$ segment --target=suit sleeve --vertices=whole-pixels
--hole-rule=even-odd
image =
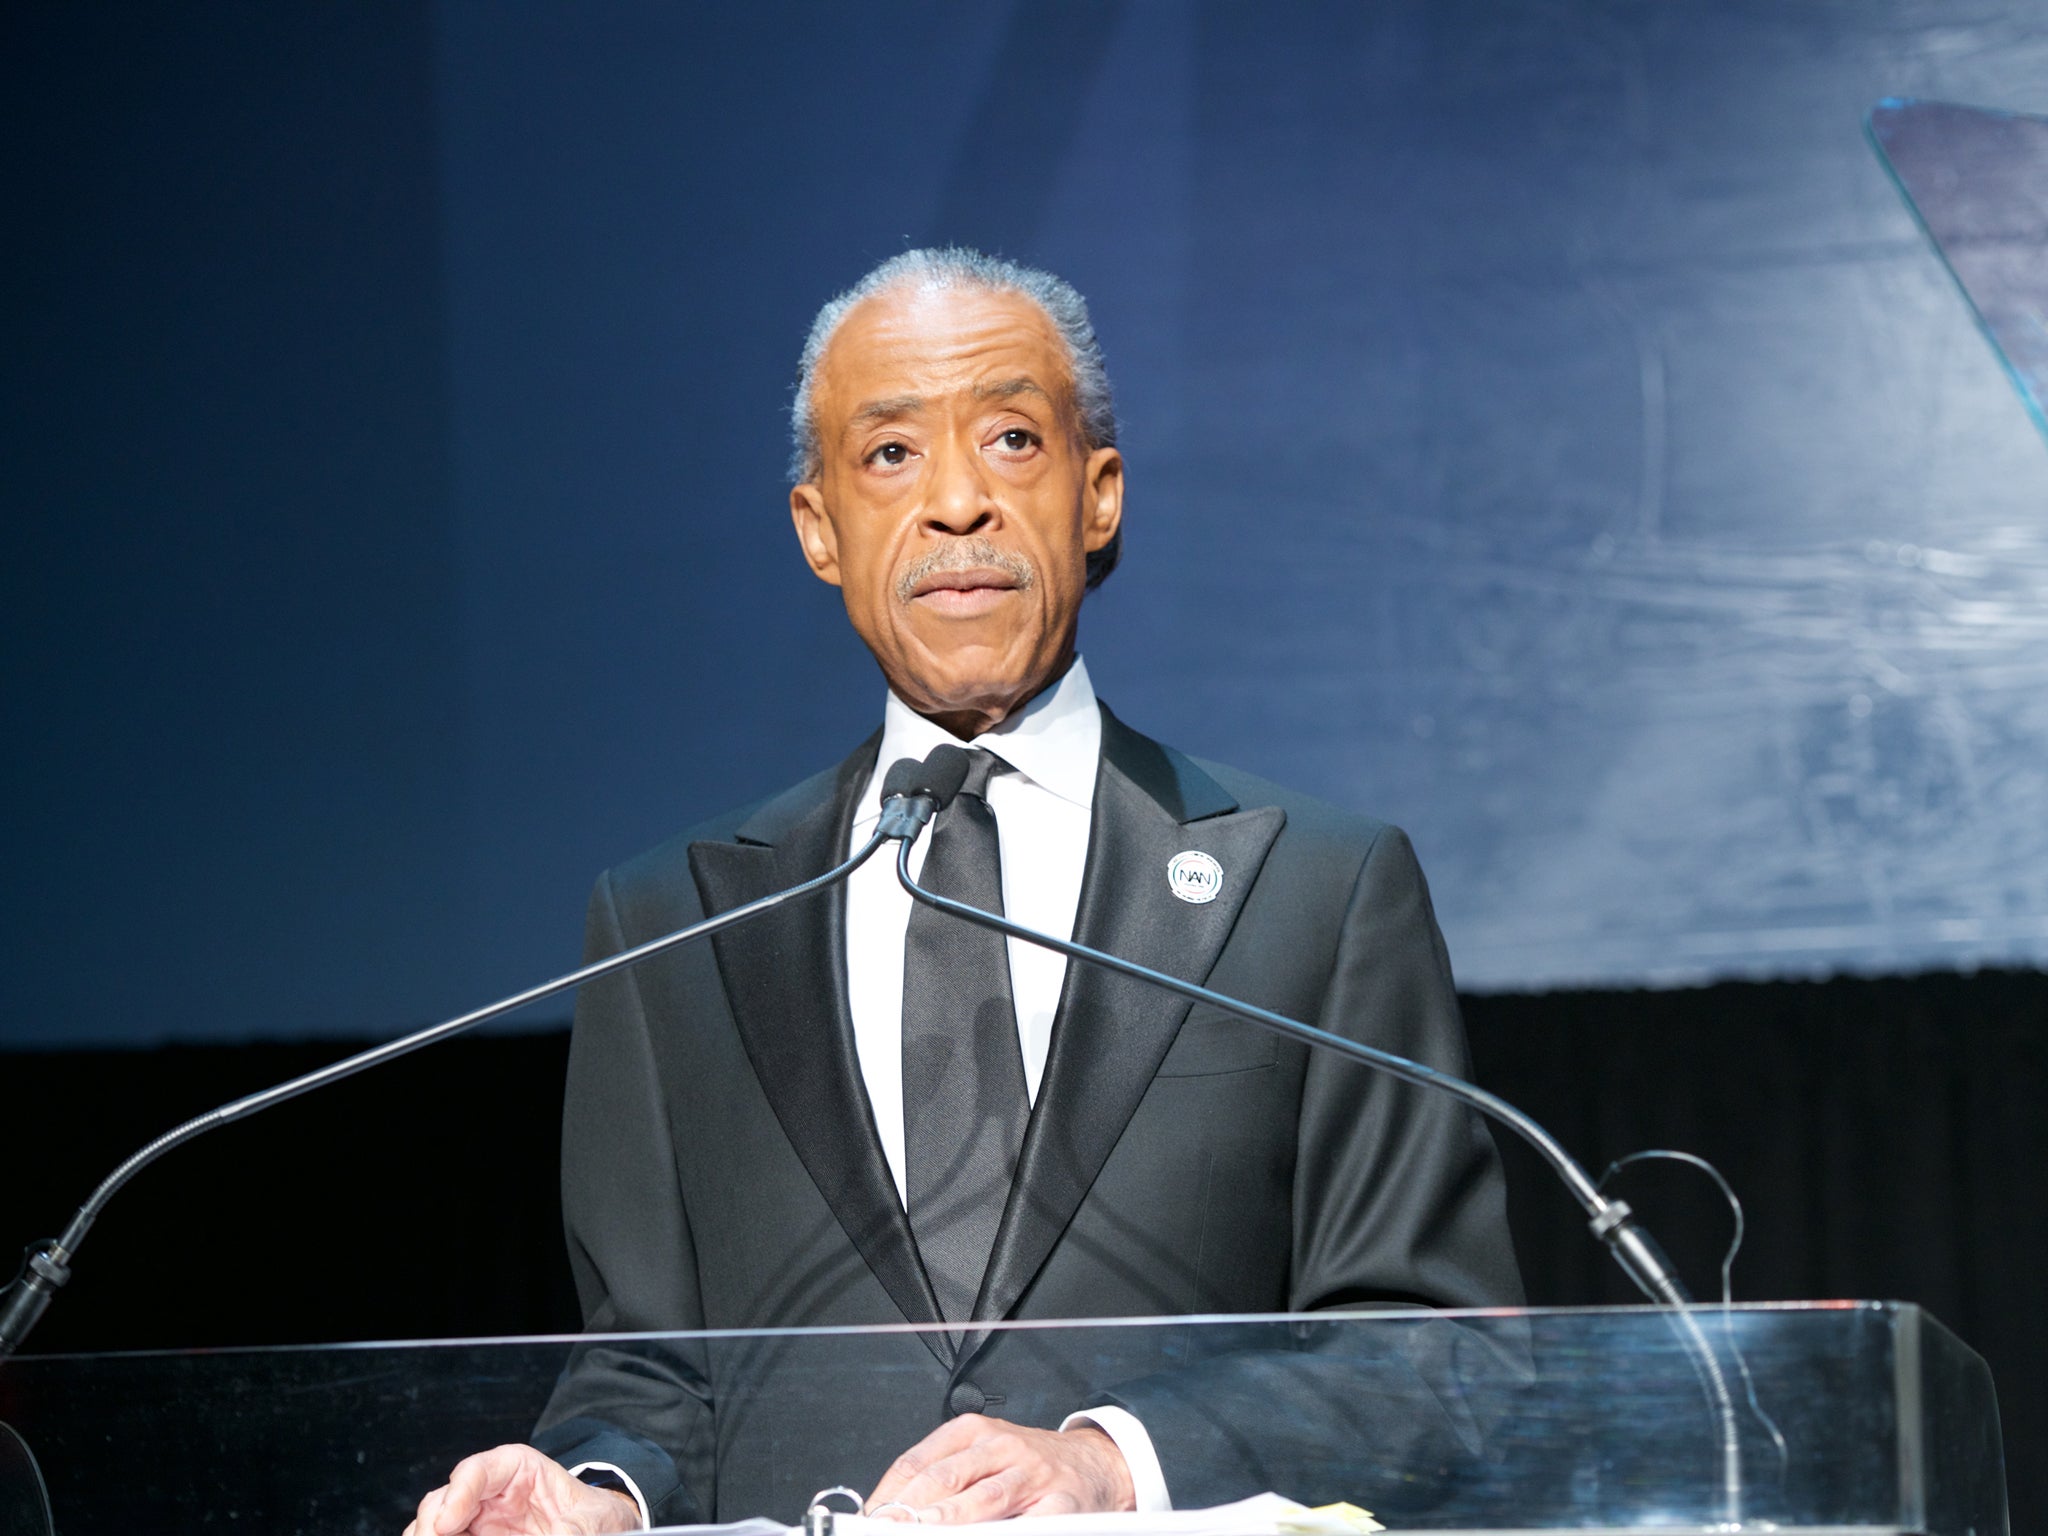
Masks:
[[[1418,1513],[1488,1472],[1491,1419],[1527,1379],[1527,1362],[1510,1335],[1478,1331],[1424,1312],[1393,1325],[1310,1330],[1292,1351],[1247,1351],[1130,1382],[1096,1399],[1133,1411],[1153,1438],[1175,1507],[1200,1507],[1272,1489],[1314,1504],[1349,1498],[1385,1516]],[[1492,1137],[1476,1113],[1447,1096],[1318,1050],[1306,1062],[1297,1126],[1289,1297],[1291,1310],[1513,1307],[1523,1296],[1506,1224],[1503,1179]],[[1380,829],[1357,870],[1317,1026],[1464,1076],[1468,1061],[1450,968],[1420,870],[1406,836],[1392,827]]]
[[[695,1248],[677,1179],[669,1124],[638,986],[629,969],[589,983],[579,995],[567,1077],[562,1155],[562,1194],[568,1251],[587,1333],[663,1332],[702,1329]],[[578,1345],[540,1420],[533,1442],[568,1467],[592,1461],[617,1466],[639,1487],[657,1524],[689,1523],[709,1518],[713,1436],[707,1371],[697,1347],[651,1338],[643,1343],[595,1342]],[[586,963],[626,948],[608,876],[593,891],[586,925]]]

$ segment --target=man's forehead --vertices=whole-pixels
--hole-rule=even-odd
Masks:
[[[908,290],[877,294],[854,308],[835,332],[821,360],[818,381],[836,409],[854,422],[918,410],[940,395],[963,395],[979,400],[1036,397],[1055,404],[1071,397],[1072,383],[1065,348],[1044,310],[1023,295],[974,289]]]
[[[849,412],[849,425],[854,427],[911,416],[930,408],[934,402],[927,395],[913,393],[864,399]],[[966,393],[975,401],[1004,401],[1028,396],[1056,409],[1062,403],[1053,392],[1028,374],[1008,378],[974,381]]]

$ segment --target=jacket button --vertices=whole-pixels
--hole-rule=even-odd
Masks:
[[[988,1399],[983,1391],[971,1382],[963,1381],[953,1386],[948,1397],[948,1408],[953,1415],[960,1415],[981,1412],[987,1404]]]

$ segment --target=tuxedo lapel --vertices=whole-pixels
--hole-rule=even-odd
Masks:
[[[845,936],[846,889],[843,882],[822,893],[783,906],[713,937],[722,984],[747,1053],[777,1120],[847,1236],[905,1317],[916,1323],[942,1320],[876,1133],[862,1083],[846,989]],[[858,793],[873,770],[879,735],[833,772],[820,775],[763,807],[739,828],[734,842],[699,842],[689,848],[691,864],[707,914],[721,912],[819,875],[845,856]],[[943,1363],[951,1363],[944,1335],[927,1334],[926,1341]]]
[[[1207,978],[1286,816],[1278,807],[1239,811],[1233,798],[1189,759],[1128,729],[1105,709],[1088,856],[1075,929],[1076,941],[1197,983]],[[1042,1082],[974,1317],[985,1322],[1006,1316],[1052,1250],[1142,1099],[1191,1005],[1160,988],[1070,959]],[[1168,883],[1168,865],[1175,855],[1193,848],[1211,856],[1224,872],[1216,898],[1200,905],[1175,897]]]

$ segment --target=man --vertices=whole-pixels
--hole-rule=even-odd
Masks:
[[[588,988],[579,1006],[564,1127],[564,1210],[588,1329],[609,1332],[1519,1302],[1491,1140],[1465,1109],[1102,971],[916,914],[880,859],[839,888]],[[1119,552],[1124,482],[1107,382],[1083,301],[1059,279],[966,251],[909,251],[821,311],[805,352],[796,403],[795,529],[810,569],[835,586],[890,685],[883,732],[831,771],[612,871],[592,896],[589,949],[608,953],[823,872],[867,836],[888,764],[949,740],[978,748],[976,775],[915,851],[955,886],[1023,921],[1457,1071],[1464,1052],[1447,965],[1418,869],[1401,833],[1160,747],[1098,707],[1076,644],[1080,603]],[[1041,1359],[1006,1336],[958,1328],[904,1336],[861,1410],[876,1461],[809,1484],[865,1476],[888,1513],[930,1522],[1204,1502],[1273,1473],[1258,1439],[1231,1422],[1244,1361],[1180,1373]],[[632,1528],[643,1519],[737,1518],[791,1475],[788,1444],[762,1453],[720,1413],[735,1388],[709,1346],[650,1353],[605,1345],[570,1370],[538,1437],[561,1459],[513,1446],[469,1458],[419,1507],[418,1532]],[[1329,1395],[1297,1371],[1281,1379],[1317,1402],[1347,1402],[1358,1378]]]

